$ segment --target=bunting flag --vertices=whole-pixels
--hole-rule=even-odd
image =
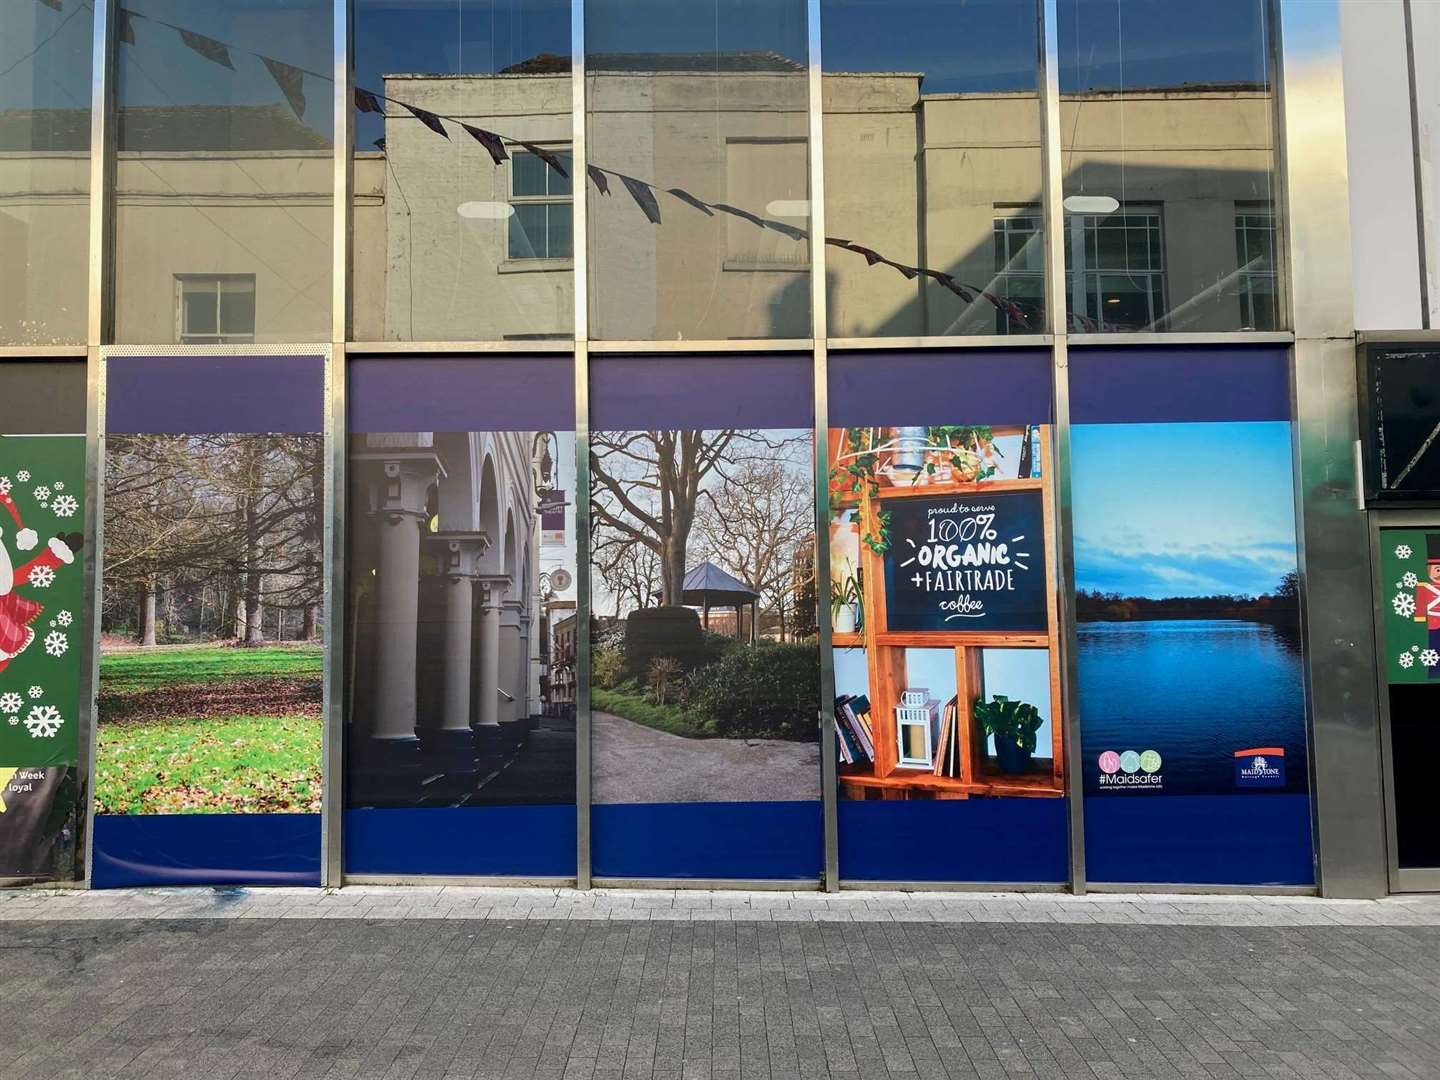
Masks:
[[[117,39],[120,43],[134,45],[136,40],[131,11],[124,8],[116,8],[117,20],[116,24],[117,30]]]
[[[379,98],[374,94],[357,86],[354,91],[355,105],[360,112],[367,113],[384,114],[384,108]]]
[[[227,46],[216,39],[182,28],[177,28],[179,36],[185,45],[204,58],[218,65],[234,71],[234,67]]]
[[[569,175],[559,158],[554,154],[544,148],[522,140],[518,144],[539,158],[548,166],[561,176],[568,179]]]
[[[411,114],[428,128],[448,139],[448,133],[436,114],[412,105],[401,103]]]
[[[497,134],[462,122],[461,126],[478,142],[487,150],[497,166],[509,157],[502,139]]]
[[[750,222],[760,228],[765,228],[765,222],[756,215],[728,204],[721,203],[709,204],[715,209]]]
[[[63,11],[63,4],[62,0],[39,0],[39,2],[55,11]]]
[[[587,174],[601,194],[609,196],[610,192],[608,180],[604,172],[594,165],[587,165]]]
[[[678,188],[670,188],[668,193],[707,215],[713,217],[713,210],[706,204],[685,190]]]
[[[906,265],[881,257],[880,262],[893,268],[899,272],[908,280],[912,280],[920,273],[917,268]]]
[[[620,178],[627,190],[650,222],[657,225],[661,223],[661,216],[658,204],[650,185],[621,173]]]
[[[302,70],[286,63],[266,56],[260,58],[298,118],[303,119],[306,103],[304,91],[304,74]]]
[[[810,236],[806,231],[786,223],[767,218],[761,220],[763,226],[797,241],[807,240]]]
[[[382,137],[374,140],[373,145],[377,147],[382,153],[386,151],[386,139]]]

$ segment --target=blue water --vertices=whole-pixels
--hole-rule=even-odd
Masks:
[[[1162,755],[1163,792],[1193,794],[1307,790],[1302,671],[1298,639],[1269,625],[1239,620],[1160,620],[1154,621],[1080,623],[1078,630],[1079,708],[1082,732],[1084,782],[1087,794],[1140,797],[1143,792],[1116,792],[1097,788],[1098,758],[1103,751],[1156,750]],[[1236,789],[1232,752],[1261,745],[1285,747],[1286,783],[1285,788]]]

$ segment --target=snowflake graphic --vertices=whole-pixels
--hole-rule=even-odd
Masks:
[[[65,490],[65,483],[62,481],[55,481],[52,486],[56,492],[61,492]]]
[[[78,508],[78,501],[71,495],[58,495],[53,500],[50,507],[55,516],[59,518],[68,518],[74,515]]]
[[[32,699],[37,699],[43,696],[44,691],[42,687],[33,685],[28,688],[28,696]]]
[[[28,578],[29,583],[38,588],[49,588],[55,580],[55,572],[50,566],[35,566],[30,572]]]
[[[64,721],[58,709],[53,706],[43,705],[33,707],[25,718],[24,722],[31,736],[37,738],[54,738]]]
[[[1418,579],[1416,574],[1412,572],[1406,572],[1402,577],[1401,582],[1403,586],[1414,588],[1418,583]]]
[[[73,621],[73,616],[71,612],[67,610],[62,610],[57,613],[56,620],[60,626],[67,627],[71,625]]]
[[[12,482],[8,476],[0,476],[0,495],[8,495],[12,488]]]
[[[58,658],[64,655],[68,648],[68,639],[65,634],[57,630],[49,633],[44,640],[45,652],[50,656]]]
[[[7,718],[7,721],[10,726],[18,726],[20,722],[20,718],[18,715],[14,715]]]
[[[42,503],[50,498],[51,494],[50,488],[44,485],[37,485],[32,492],[33,496]]]
[[[1440,664],[1440,653],[1433,649],[1425,649],[1419,655],[1419,660],[1425,667],[1430,668]]]
[[[1394,554],[1396,558],[1403,559],[1407,559],[1411,557],[1413,553],[1412,549],[1409,545],[1401,544],[1396,547]]]
[[[8,714],[18,713],[23,706],[24,700],[19,693],[12,692],[7,692],[0,695],[0,712]]]
[[[1405,669],[1411,668],[1414,663],[1414,655],[1407,651],[1401,653],[1397,658],[1397,662],[1399,666]]]
[[[1396,615],[1407,618],[1413,615],[1415,611],[1415,599],[1410,595],[1401,593],[1395,595],[1392,599],[1392,606]]]
[[[21,470],[17,472],[16,477],[17,481],[22,483],[27,482],[31,479],[31,473],[27,470]]]

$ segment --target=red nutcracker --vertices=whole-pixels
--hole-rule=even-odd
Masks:
[[[1430,649],[1440,652],[1440,534],[1430,534],[1426,536],[1427,555],[1426,578],[1416,585],[1416,604],[1415,621],[1424,623],[1428,631]],[[1440,678],[1440,665],[1429,666],[1429,678]]]
[[[49,540],[43,550],[17,569],[13,567],[9,550],[3,541],[3,528],[0,528],[0,673],[34,641],[35,633],[30,624],[43,612],[43,604],[15,593],[16,586],[47,587],[61,567],[73,564],[82,540],[80,533],[60,535]],[[35,530],[25,527],[18,508],[8,494],[0,494],[0,501],[15,525],[14,545],[18,552],[32,552],[40,542]]]

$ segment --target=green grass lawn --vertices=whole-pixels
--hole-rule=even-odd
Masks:
[[[129,693],[170,685],[270,677],[296,678],[311,675],[319,677],[322,670],[323,651],[320,645],[238,648],[207,645],[102,653],[100,669],[102,691]]]
[[[124,814],[145,813],[318,812],[320,807],[321,720],[317,717],[243,717],[177,718],[170,722],[110,727],[101,724],[98,733],[96,812]]]
[[[204,645],[123,651],[102,655],[96,786],[97,812],[125,814],[319,812],[322,719],[318,711],[323,649],[318,645],[240,648]]]
[[[707,717],[676,705],[658,705],[645,699],[639,691],[611,690],[595,687],[591,691],[591,700],[593,708],[669,733],[690,738],[714,737],[713,724]]]

